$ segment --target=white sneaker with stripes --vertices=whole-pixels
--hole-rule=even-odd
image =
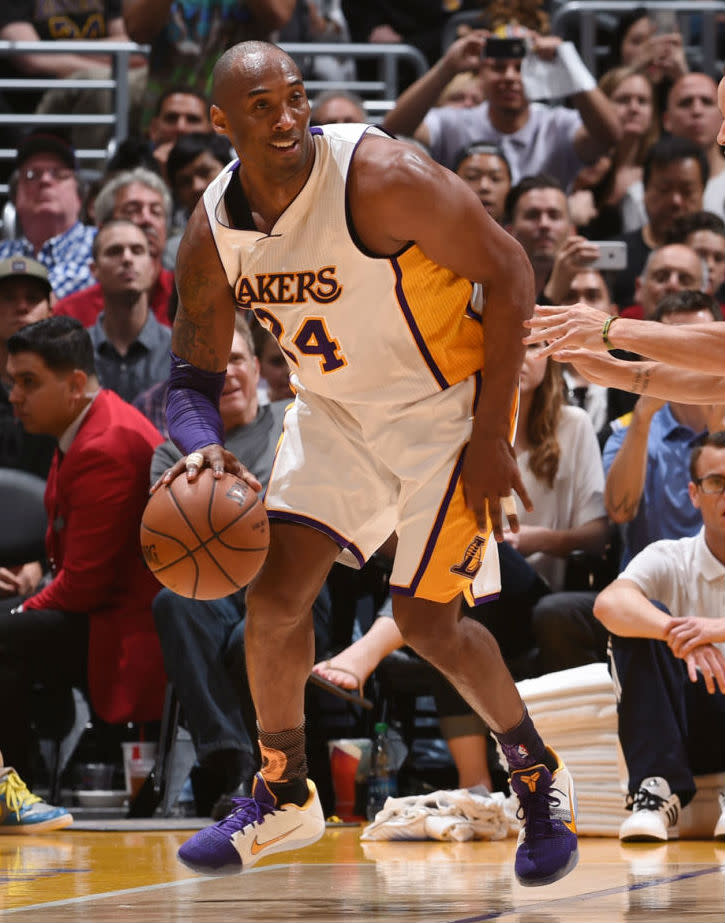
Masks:
[[[633,814],[620,825],[619,839],[626,842],[637,841],[665,841],[679,838],[678,824],[681,807],[679,797],[671,792],[668,782],[663,777],[648,777],[642,781],[637,792],[629,797],[627,806]]]

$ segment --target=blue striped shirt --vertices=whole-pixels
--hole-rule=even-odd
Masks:
[[[77,222],[66,231],[45,241],[37,253],[28,239],[23,237],[0,242],[0,259],[20,255],[36,260],[46,267],[53,292],[59,298],[88,287],[96,281],[91,272],[90,265],[92,258],[92,243],[97,231],[95,227]]]

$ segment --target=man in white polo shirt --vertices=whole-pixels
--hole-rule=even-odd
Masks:
[[[676,838],[679,812],[695,795],[694,774],[718,772],[725,770],[725,522],[725,430],[706,435],[691,453],[689,493],[693,505],[701,512],[704,526],[696,536],[651,543],[632,559],[618,579],[598,595],[593,612],[611,633],[611,669],[618,695],[619,737],[629,774],[628,806],[633,812],[621,825],[619,839],[661,841]],[[714,832],[715,839],[725,838],[725,800],[721,794],[721,813]],[[654,601],[667,608],[664,612]]]

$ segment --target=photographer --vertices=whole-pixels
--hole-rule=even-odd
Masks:
[[[582,165],[592,162],[619,140],[619,124],[611,103],[597,87],[594,79],[580,59],[573,45],[556,37],[527,32],[525,37],[501,38],[482,32],[474,32],[454,42],[432,68],[402,94],[396,105],[385,117],[383,127],[392,133],[413,136],[429,147],[432,157],[452,169],[457,151],[475,141],[485,141],[499,145],[510,162],[514,184],[524,175],[542,172],[552,174],[567,190]],[[455,74],[464,71],[480,72],[484,88],[485,102],[469,109],[432,108],[444,87]],[[535,85],[538,98],[568,97],[576,108],[529,101]]]

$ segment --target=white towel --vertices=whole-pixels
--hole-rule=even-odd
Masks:
[[[465,789],[435,791],[431,794],[387,799],[383,807],[361,834],[361,840],[440,840],[444,841],[497,840],[517,834],[520,825],[515,815],[518,805],[517,798],[507,798],[501,793],[483,794],[473,793]]]

